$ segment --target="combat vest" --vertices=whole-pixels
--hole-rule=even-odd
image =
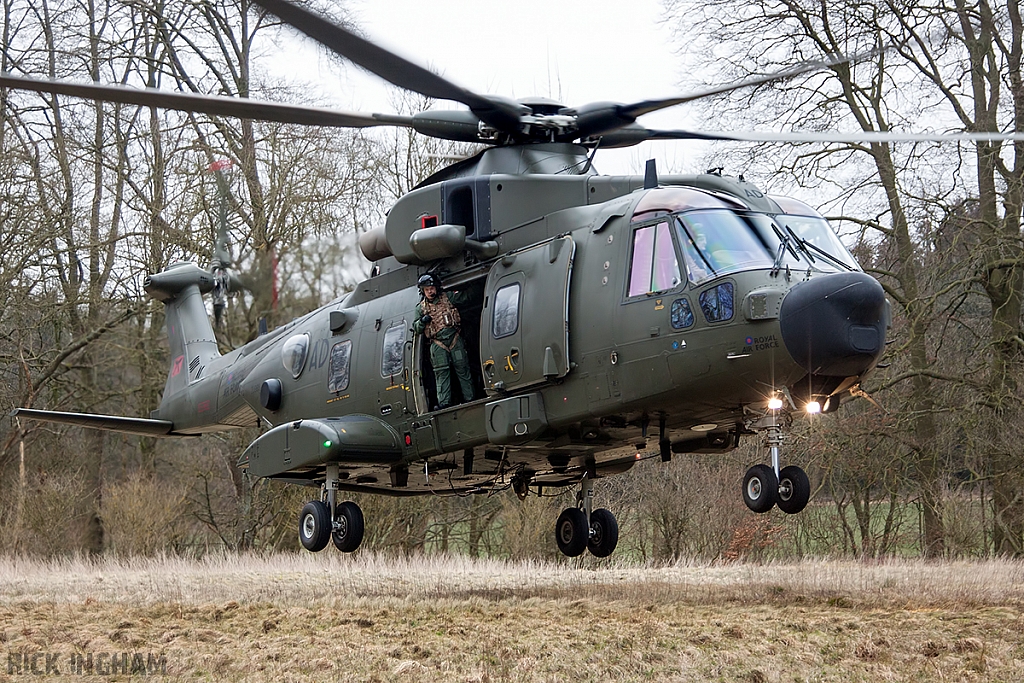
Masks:
[[[445,328],[453,328],[458,332],[461,321],[459,311],[450,301],[447,294],[442,292],[432,301],[424,298],[421,303],[423,315],[431,315],[431,319],[424,329],[425,336],[429,339],[434,339]]]

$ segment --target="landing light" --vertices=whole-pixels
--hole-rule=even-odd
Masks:
[[[821,412],[821,406],[819,402],[815,401],[811,401],[806,404],[805,409],[808,414],[817,414]]]
[[[771,410],[780,410],[783,406],[783,402],[781,398],[777,397],[774,397],[768,400],[768,408]]]

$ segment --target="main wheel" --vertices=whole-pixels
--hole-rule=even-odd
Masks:
[[[361,510],[355,502],[346,501],[336,506],[335,522],[339,526],[332,532],[332,539],[335,546],[342,552],[353,552],[360,546],[364,533],[364,518]]]
[[[592,555],[599,557],[608,557],[616,548],[618,537],[618,525],[614,516],[608,509],[597,509],[592,512],[590,518],[590,533],[587,546]]]
[[[806,474],[799,466],[788,466],[780,470],[777,506],[784,512],[790,514],[796,514],[803,510],[808,503],[810,492],[809,480]]]
[[[331,537],[331,524],[329,508],[326,504],[320,501],[310,501],[304,505],[299,516],[299,539],[303,547],[312,552],[317,552],[325,548]]]
[[[567,508],[560,514],[556,523],[556,540],[559,550],[568,557],[576,557],[583,553],[587,547],[589,536],[589,528],[587,524],[586,516],[581,510],[574,508]]]
[[[777,478],[773,469],[766,465],[760,464],[752,467],[746,472],[743,483],[743,499],[748,508],[757,513],[766,513],[773,507],[776,501],[779,486]]]

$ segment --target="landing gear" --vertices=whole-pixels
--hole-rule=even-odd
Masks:
[[[559,549],[566,557],[576,557],[583,553],[587,547],[589,535],[589,529],[585,512],[576,508],[567,508],[560,514],[556,523],[556,541]]]
[[[594,557],[607,557],[614,551],[618,540],[618,525],[614,516],[609,510],[601,508],[592,512],[590,519],[590,536],[586,546]]]
[[[772,468],[762,463],[749,468],[744,478],[743,489],[743,499],[748,508],[756,513],[766,513],[775,505],[778,488],[778,480]]]
[[[332,540],[337,549],[343,552],[352,552],[358,548],[363,538],[364,532],[364,521],[362,512],[358,505],[351,501],[344,501],[336,509],[333,527]]]
[[[593,483],[588,475],[583,477],[580,490],[577,494],[577,507],[564,509],[557,519],[555,532],[556,542],[560,551],[568,557],[577,557],[588,549],[596,557],[606,557],[612,554],[618,542],[618,526],[614,515],[607,509],[592,510],[593,492]]]
[[[304,505],[299,517],[299,539],[304,548],[312,552],[318,552],[325,548],[331,537],[331,525],[330,512],[326,504],[321,501],[310,501]]]
[[[312,552],[322,551],[331,540],[337,548],[343,552],[353,552],[359,547],[364,535],[364,521],[362,512],[358,505],[351,501],[336,503],[339,478],[339,469],[337,465],[328,465],[324,489],[326,501],[311,501],[305,504],[299,516],[299,538],[303,547]]]
[[[771,466],[761,464],[753,466],[747,471],[743,481],[743,499],[748,508],[756,513],[766,513],[777,504],[780,510],[789,514],[797,514],[805,508],[809,500],[810,486],[807,475],[800,467],[790,466],[780,469],[780,451],[783,440],[779,411],[773,410],[770,414],[758,421],[755,427],[766,429],[768,433],[767,441],[772,462]]]
[[[799,466],[788,466],[780,470],[777,505],[782,511],[789,514],[795,514],[800,512],[806,507],[810,493],[810,485],[807,475]]]

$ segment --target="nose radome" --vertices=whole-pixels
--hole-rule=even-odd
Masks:
[[[859,375],[874,366],[880,357],[884,348],[887,319],[884,291],[875,279],[861,272],[827,274],[798,284],[792,288],[783,301],[780,312],[780,326],[785,347],[796,362],[812,375],[845,377]]]

